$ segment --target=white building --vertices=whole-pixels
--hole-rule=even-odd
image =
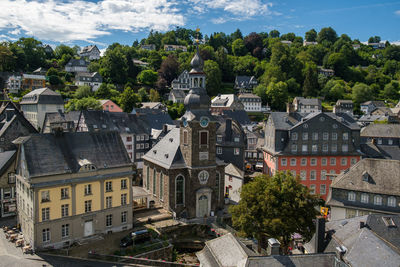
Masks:
[[[102,83],[102,78],[99,73],[95,72],[94,73],[90,73],[82,72],[83,73],[78,73],[75,78],[75,84],[79,86],[82,86],[86,85],[91,87],[92,91],[97,91],[98,89]]]
[[[242,103],[246,112],[260,112],[262,111],[261,107],[262,105],[261,98],[258,96],[254,94],[248,93],[243,93],[238,96],[239,99]]]
[[[87,68],[89,64],[90,63],[83,59],[72,59],[66,64],[65,69],[65,71],[70,72],[87,72],[88,70]]]
[[[23,97],[20,103],[21,109],[25,118],[39,131],[40,131],[43,126],[46,112],[57,112],[60,110],[64,113],[64,102],[61,95],[55,92],[48,88],[40,88],[42,89],[37,89],[23,96]]]
[[[13,75],[9,77],[6,84],[8,92],[11,93],[17,94],[20,90],[22,85],[22,76],[17,76]]]
[[[190,86],[189,83],[189,72],[186,70],[185,70],[177,77],[179,78],[174,79],[171,84],[173,90],[182,90],[189,91]]]
[[[80,54],[83,57],[85,57],[89,59],[90,60],[95,60],[100,59],[100,54],[101,54],[99,49],[98,49],[96,45],[91,45],[83,48]]]
[[[229,198],[230,202],[237,204],[240,200],[240,194],[244,179],[244,172],[242,171],[237,167],[231,163],[225,167],[225,196]]]

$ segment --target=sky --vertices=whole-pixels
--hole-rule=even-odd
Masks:
[[[332,27],[339,35],[345,33],[353,39],[367,41],[370,36],[380,36],[382,40],[400,43],[400,1],[382,0],[336,0],[332,1],[320,0],[277,0],[273,1],[267,0],[0,0],[0,41],[9,40],[14,41],[21,37],[33,37],[54,46],[60,43],[83,46],[90,44],[96,44],[101,50],[115,42],[131,45],[136,39],[140,41],[147,36],[150,30],[165,32],[174,29],[178,26],[193,29],[199,27],[202,33],[209,35],[214,32],[224,32],[228,34],[239,28],[244,35],[254,32],[268,32],[274,29],[278,30],[281,34],[291,32],[304,37],[305,32],[313,28],[318,31],[324,27]]]

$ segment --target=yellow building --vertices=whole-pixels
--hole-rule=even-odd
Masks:
[[[57,130],[55,134],[35,134],[28,137],[22,137],[13,142],[19,144],[16,180],[18,219],[26,241],[36,248],[52,247],[57,248],[68,246],[73,242],[89,236],[125,230],[132,227],[132,180],[133,170],[131,162],[118,133],[114,132],[79,133],[63,133]]]

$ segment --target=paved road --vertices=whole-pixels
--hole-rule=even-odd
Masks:
[[[21,248],[17,248],[14,243],[9,242],[5,237],[5,235],[1,229],[0,232],[0,267],[45,267],[113,267],[136,266],[134,265],[130,265],[116,264],[105,262],[88,260],[74,259],[66,257],[58,256],[52,256],[40,254],[38,255],[29,255],[23,254]],[[15,225],[15,218],[0,218],[0,226],[5,225]]]

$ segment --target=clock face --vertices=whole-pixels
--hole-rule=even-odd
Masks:
[[[186,118],[182,118],[184,128],[185,127],[189,124],[188,123]]]
[[[207,183],[209,177],[209,173],[206,171],[204,170],[200,172],[198,176],[200,184],[204,185],[205,184]]]
[[[207,127],[209,122],[209,118],[205,117],[202,117],[200,121],[200,125],[203,127]]]

